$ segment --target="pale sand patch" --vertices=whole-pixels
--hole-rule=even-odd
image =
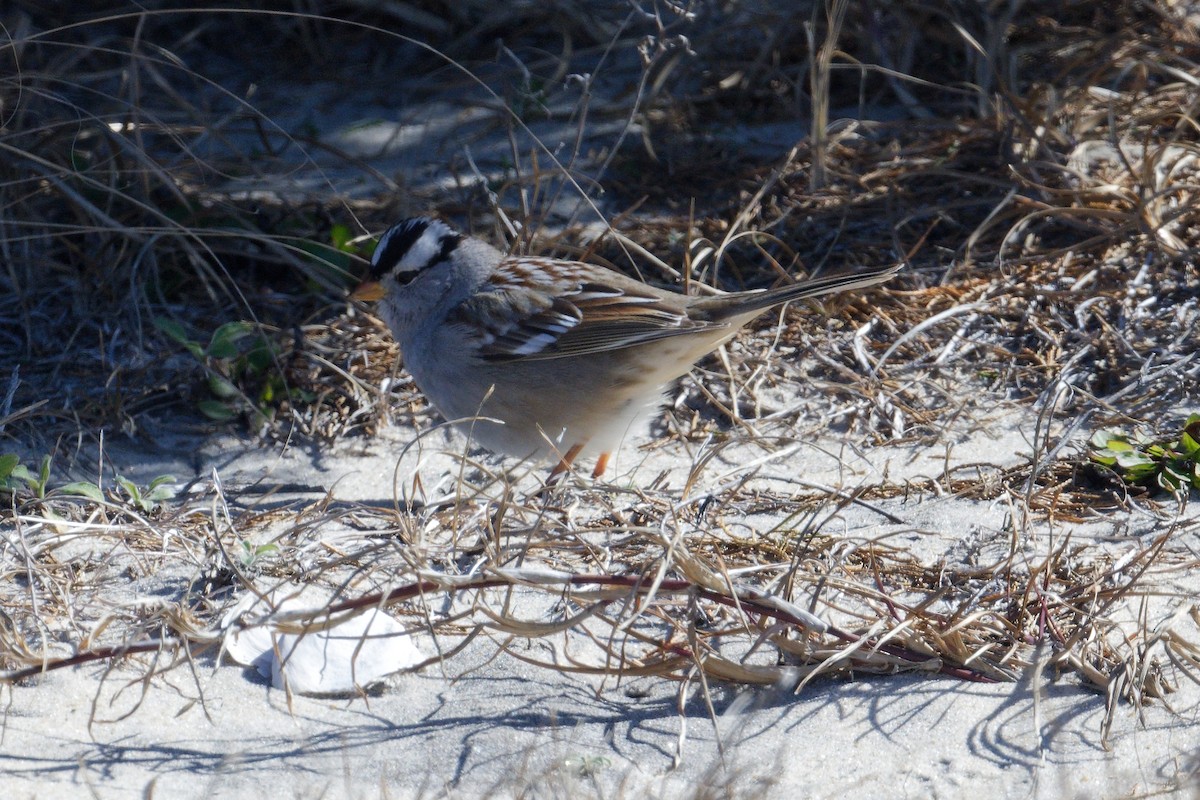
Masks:
[[[194,673],[182,666],[143,683],[145,663],[91,663],[6,689],[1,761],[10,797],[137,796],[443,796],[650,796],[958,797],[969,791],[997,797],[1115,797],[1179,786],[1195,792],[1197,690],[1184,678],[1166,707],[1118,705],[1107,751],[1101,739],[1106,698],[1052,667],[1024,671],[1014,683],[980,684],[932,676],[868,675],[809,683],[798,693],[709,682],[716,720],[710,719],[698,682],[688,685],[680,709],[680,684],[660,678],[587,677],[531,666],[480,637],[447,662],[393,678],[382,692],[366,698],[333,700],[286,696],[252,671],[200,657]],[[1033,434],[1033,413],[1006,408],[985,424],[954,434],[949,462],[943,448],[878,446],[847,453],[837,437],[787,448],[784,458],[766,458],[763,448],[744,443],[728,448],[693,480],[693,496],[720,495],[759,458],[755,484],[764,492],[803,494],[799,480],[845,488],[934,477],[962,463],[987,462],[1000,468],[1028,461]],[[843,508],[822,531],[852,546],[876,540],[904,549],[921,563],[990,563],[1009,546],[1012,507],[1007,502],[915,493]],[[240,446],[229,436],[203,442],[194,477],[204,479],[215,465],[228,490],[261,479],[289,487],[263,504],[330,489],[338,500],[388,502],[395,484],[411,485],[413,468],[396,459],[405,432],[393,430],[374,442],[311,452]],[[1032,517],[1022,525],[1020,553],[1034,563],[1069,532],[1076,542],[1120,559],[1164,529],[1161,519],[1120,512],[1077,524]],[[694,459],[676,442],[648,451],[626,448],[613,484],[633,486],[664,470],[678,492]],[[172,596],[195,565],[178,564],[172,569],[107,588],[107,602]],[[1151,629],[1185,601],[1177,595],[1199,589],[1193,572],[1155,580],[1167,593],[1152,599],[1145,612]],[[459,467],[449,455],[432,453],[420,469],[425,487],[453,487]],[[514,616],[535,621],[552,617],[553,596],[518,593]],[[146,474],[176,467],[113,444],[108,456]],[[781,518],[768,512],[745,517],[746,533],[771,530]],[[517,640],[514,652],[547,659],[546,642]],[[573,487],[579,516],[605,495]],[[330,541],[348,541],[364,532],[331,524],[323,534]],[[429,442],[453,448],[463,440],[434,433]]]

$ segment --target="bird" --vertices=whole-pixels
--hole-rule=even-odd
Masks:
[[[661,403],[666,385],[690,371],[693,363],[734,336],[740,328],[770,308],[799,299],[875,285],[891,278],[901,265],[809,277],[777,288],[696,296],[658,288],[597,264],[546,257],[506,254],[482,240],[462,233],[441,219],[427,216],[405,219],[389,228],[378,240],[367,277],[349,294],[352,301],[378,301],[378,315],[390,329],[413,381],[443,416],[465,429],[474,441],[497,454],[555,459],[551,480],[570,469],[582,453],[598,453],[592,478],[599,478],[606,470],[611,454],[631,428],[651,415]]]

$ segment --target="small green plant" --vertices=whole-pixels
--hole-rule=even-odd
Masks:
[[[0,496],[10,497],[22,491],[28,492],[39,500],[68,496],[81,496],[98,503],[106,502],[105,494],[97,483],[82,481],[71,482],[49,489],[52,459],[49,455],[44,456],[36,473],[22,463],[18,455],[9,453],[0,455]],[[164,475],[154,478],[147,487],[140,487],[131,480],[118,475],[114,481],[125,497],[113,496],[120,500],[124,500],[144,513],[152,513],[162,501],[174,496],[174,476]]]
[[[1103,429],[1095,433],[1090,440],[1090,457],[1093,462],[1112,469],[1126,482],[1163,489],[1176,494],[1192,488],[1200,489],[1200,414],[1192,414],[1187,419],[1177,440],[1171,442],[1154,439],[1140,432],[1131,436],[1112,429]]]
[[[254,414],[257,422],[264,423],[272,418],[272,406],[279,398],[287,396],[287,385],[282,375],[275,368],[276,350],[253,323],[242,321],[225,323],[216,329],[205,346],[191,339],[179,322],[159,316],[154,324],[167,336],[185,347],[205,368],[209,390],[213,396],[198,401],[197,409],[215,421],[228,421],[247,409]],[[254,387],[250,395],[240,386]]]
[[[162,475],[153,479],[147,487],[140,487],[132,481],[122,476],[117,476],[115,480],[117,484],[128,497],[130,502],[141,511],[148,514],[153,512],[160,503],[174,496],[174,477],[170,475]]]
[[[22,464],[18,455],[9,453],[0,455],[0,495],[12,496],[21,490],[29,491],[39,500],[45,499],[50,495],[81,495],[97,501],[103,501],[103,494],[96,484],[74,481],[49,491],[52,459],[50,455],[44,455],[36,472]]]
[[[37,492],[37,486],[41,485],[39,496],[44,496],[44,490],[45,482],[40,475],[36,475],[27,467],[20,463],[20,457],[15,454],[0,455],[0,492],[11,495],[20,489],[33,489]],[[49,456],[43,459],[47,479],[49,470]]]
[[[283,376],[277,369],[277,348],[262,334],[260,326],[250,322],[238,321],[223,324],[214,331],[206,345],[192,339],[180,323],[166,317],[156,317],[153,324],[164,334],[187,349],[204,367],[212,397],[197,401],[198,411],[217,421],[229,421],[245,410],[250,412],[257,428],[274,419],[273,406],[282,399],[291,397],[300,402],[309,403],[315,398],[311,393],[300,390],[290,391]],[[336,224],[331,228],[329,245],[299,239],[297,246],[310,257],[310,291],[321,291],[322,285],[343,286],[350,279],[356,258],[370,255],[376,245],[372,242],[360,242],[348,225]]]
[[[600,755],[594,756],[577,755],[566,757],[563,761],[563,765],[569,772],[581,777],[595,777],[603,770],[611,767],[612,761],[605,756]]]
[[[279,551],[278,545],[271,543],[256,545],[244,539],[241,543],[241,551],[239,559],[243,568],[249,570],[255,568],[257,563],[263,558],[274,554]]]

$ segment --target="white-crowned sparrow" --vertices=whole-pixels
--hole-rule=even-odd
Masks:
[[[510,256],[433,218],[412,218],[393,226],[382,236],[375,251],[370,276],[350,296],[357,300],[382,300],[378,310],[401,348],[405,365],[419,387],[446,418],[462,422],[474,439],[490,450],[520,457],[551,453],[558,461],[554,474],[566,469],[584,450],[600,451],[593,476],[603,473],[610,453],[632,426],[657,407],[665,384],[687,373],[694,361],[718,347],[766,309],[789,301],[876,284],[889,279],[899,266],[820,276],[778,288],[698,297],[656,288],[597,265],[542,257]]]

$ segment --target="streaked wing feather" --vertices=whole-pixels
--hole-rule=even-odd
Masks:
[[[729,327],[723,324],[693,323],[687,320],[684,325],[675,327],[663,327],[658,322],[628,320],[605,322],[588,322],[585,316],[585,323],[560,337],[553,345],[533,354],[524,357],[534,360],[559,358],[594,352],[611,351],[695,332],[699,329],[715,329]]]
[[[547,308],[507,324],[501,329],[494,331],[493,338],[481,348],[482,355],[489,359],[526,357],[534,356],[555,344],[562,337],[582,323],[582,315],[576,306],[563,298],[555,298]]]
[[[632,283],[626,285],[616,276],[612,285],[597,280],[594,267],[570,263],[556,264],[554,283],[545,287],[546,274],[538,275],[546,291],[537,295],[515,290],[539,264],[538,259],[509,259],[499,266],[487,286],[455,309],[447,321],[479,333],[478,349],[483,359],[494,361],[551,359],[625,348],[700,330],[726,328],[724,323],[691,320],[650,291]]]

